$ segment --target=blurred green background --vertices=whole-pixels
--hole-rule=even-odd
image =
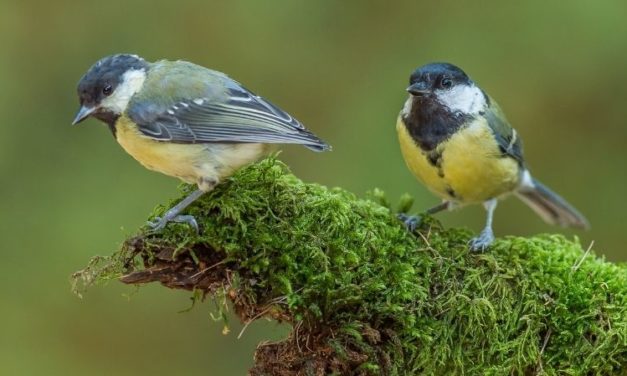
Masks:
[[[299,147],[287,147],[281,156],[302,179],[346,188],[362,195],[376,186],[386,191],[394,203],[404,191],[416,195],[416,210],[438,203],[406,170],[396,142],[395,120],[405,98],[408,76],[415,67],[437,59],[457,63],[498,100],[525,141],[526,160],[536,176],[574,203],[590,220],[594,229],[586,233],[565,231],[547,225],[515,199],[503,202],[496,213],[496,235],[559,232],[578,236],[585,247],[594,239],[596,250],[615,262],[627,260],[624,249],[627,146],[626,108],[627,98],[627,3],[623,1],[518,2],[488,1],[483,2],[415,1],[377,2],[353,1],[112,1],[101,2],[0,0],[0,197],[2,242],[0,268],[0,375],[242,375],[250,365],[257,341],[280,339],[287,328],[266,322],[253,323],[239,341],[236,337],[241,327],[233,317],[230,335],[221,335],[222,325],[210,320],[210,301],[185,314],[177,312],[189,306],[189,294],[148,285],[129,299],[123,296],[135,290],[113,282],[103,288],[92,288],[82,300],[71,294],[67,276],[84,266],[92,255],[112,253],[124,238],[142,224],[154,206],[176,195],[177,180],[145,170],[116,144],[105,126],[92,119],[75,128],[69,125],[78,107],[74,86],[87,68],[103,55],[131,51],[153,61],[160,58],[183,59],[223,71],[285,109],[334,146],[332,153],[316,154]],[[485,217],[482,208],[476,207],[439,216],[446,225],[481,229]]]

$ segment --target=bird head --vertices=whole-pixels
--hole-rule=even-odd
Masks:
[[[125,111],[132,96],[140,90],[145,80],[148,63],[137,55],[123,54],[118,54],[103,58],[94,64],[79,81],[77,90],[80,103],[80,108],[72,124],[77,124],[91,116],[108,123],[113,121]]]
[[[465,115],[474,115],[482,111],[487,106],[487,97],[484,93],[461,69],[454,65],[449,63],[431,63],[416,69],[410,76],[410,85],[407,90],[414,101],[425,102],[432,102],[431,104],[442,106],[444,110],[454,113],[461,113]]]

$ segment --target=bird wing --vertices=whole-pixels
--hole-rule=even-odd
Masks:
[[[330,149],[328,145],[308,130],[297,120],[276,106],[245,88],[235,81],[220,73],[196,66],[193,86],[191,90],[198,94],[197,81],[205,76],[206,88],[197,96],[181,95],[186,88],[163,88],[163,79],[160,87],[163,92],[174,93],[171,99],[163,100],[158,104],[148,98],[140,98],[134,102],[127,112],[130,118],[137,124],[142,134],[155,140],[177,143],[282,143],[301,144],[315,151],[322,151]],[[180,80],[167,76],[167,86],[184,86],[191,78],[187,77],[181,75]]]
[[[498,144],[500,151],[505,155],[514,158],[522,167],[524,164],[522,141],[515,129],[511,127],[499,105],[495,101],[490,98],[491,104],[487,110],[486,109],[485,117],[490,128]]]

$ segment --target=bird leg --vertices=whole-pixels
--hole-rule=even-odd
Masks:
[[[486,224],[480,235],[470,240],[469,242],[471,250],[476,251],[484,251],[495,239],[492,228],[493,214],[496,208],[497,204],[497,199],[492,199],[484,202],[483,205],[487,212]]]
[[[189,215],[180,215],[178,214],[186,208],[205,193],[205,190],[197,189],[171,208],[161,217],[155,217],[155,221],[148,221],[148,225],[152,230],[154,232],[159,232],[164,229],[168,222],[187,223],[198,232],[199,230],[197,222],[193,216]]]
[[[412,216],[407,214],[401,213],[397,215],[398,219],[402,221],[409,232],[414,232],[416,228],[420,225],[422,218],[425,214],[428,215],[432,215],[444,210],[449,209],[453,207],[453,203],[449,201],[443,201],[442,203],[435,206],[427,210],[421,215]]]

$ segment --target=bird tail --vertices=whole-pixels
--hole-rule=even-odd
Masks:
[[[576,209],[564,199],[544,185],[531,177],[527,171],[525,171],[521,187],[516,191],[516,195],[542,218],[548,223],[565,227],[571,227],[584,229],[588,229],[590,226],[586,218]]]

